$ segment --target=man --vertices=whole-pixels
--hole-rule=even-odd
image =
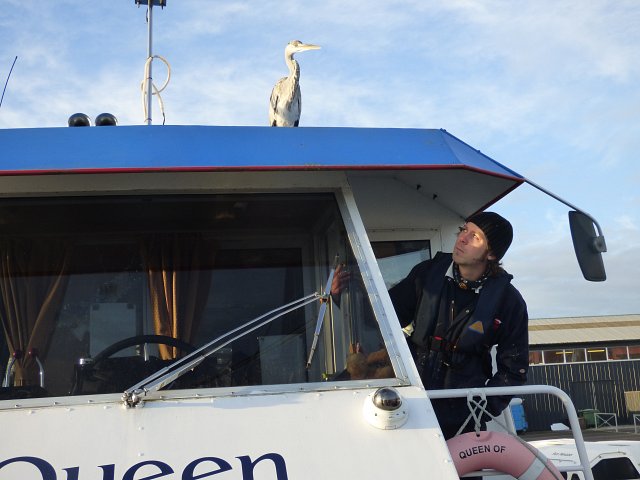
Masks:
[[[470,216],[460,230],[452,254],[438,252],[433,259],[421,263],[414,267],[408,276],[391,289],[389,293],[402,327],[412,325],[413,331],[408,340],[426,389],[470,388],[520,385],[525,382],[528,368],[528,316],[525,302],[518,291],[510,282],[513,277],[502,269],[500,261],[512,242],[513,233],[511,224],[497,213],[483,212]],[[433,401],[435,411],[446,438],[450,438],[456,434],[470,414],[466,399],[446,399]],[[498,414],[508,405],[509,397],[488,397],[487,409],[493,416]],[[493,374],[491,350],[495,344],[497,371]],[[475,424],[471,419],[463,431],[473,431]]]
[[[521,385],[525,383],[528,366],[528,316],[525,302],[519,292],[510,282],[513,277],[502,269],[500,261],[512,242],[513,232],[511,224],[497,213],[481,212],[469,217],[460,229],[452,254],[438,252],[434,258],[416,265],[406,278],[393,287],[389,293],[401,325],[411,332],[408,342],[426,389],[472,388]],[[466,399],[433,400],[433,406],[446,439],[455,436],[470,415]],[[491,415],[497,415],[508,406],[510,397],[487,397],[487,409]],[[332,286],[332,295],[337,299],[349,275],[338,267]],[[474,430],[475,422],[471,419],[460,433]],[[496,346],[496,370],[494,374],[491,351]],[[488,419],[485,415],[482,427]]]

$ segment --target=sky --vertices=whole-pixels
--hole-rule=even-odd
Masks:
[[[153,54],[164,57],[171,67],[171,79],[162,94],[167,124],[202,125],[268,125],[268,98],[275,81],[287,73],[282,53],[287,42],[296,39],[320,45],[323,49],[299,54],[303,100],[301,126],[441,128],[597,218],[609,249],[603,256],[607,274],[606,282],[585,282],[573,253],[566,206],[525,184],[490,208],[508,218],[514,226],[514,242],[502,261],[527,302],[530,318],[640,314],[640,208],[640,3],[636,0],[541,0],[531,1],[467,0],[392,0],[258,1],[168,0],[166,9],[153,8]],[[147,53],[146,7],[137,7],[134,0],[85,1],[0,0],[0,80],[3,87],[17,55],[0,110],[0,128],[64,127],[70,114],[82,111],[92,117],[103,112],[115,113],[120,125],[144,124],[140,87]],[[161,88],[168,74],[162,61],[153,62],[154,83]],[[154,99],[153,124],[163,121]]]

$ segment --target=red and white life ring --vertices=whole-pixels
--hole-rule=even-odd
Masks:
[[[452,438],[446,442],[459,476],[484,469],[492,469],[512,476],[520,480],[555,480],[563,478],[559,471],[551,461],[546,459],[540,452],[529,444],[525,444],[511,435],[498,432],[481,431],[477,434],[474,432],[466,433]],[[547,460],[544,463],[541,458]]]

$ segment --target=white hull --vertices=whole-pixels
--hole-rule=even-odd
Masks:
[[[407,422],[401,429],[385,430],[373,427],[363,417],[363,406],[371,389],[212,397],[201,391],[198,397],[146,401],[142,408],[125,409],[117,396],[85,399],[88,403],[70,406],[24,407],[17,411],[0,411],[2,431],[27,432],[47,431],[45,435],[32,442],[3,442],[2,459],[13,463],[0,468],[0,479],[53,480],[29,461],[10,460],[26,455],[39,459],[42,465],[55,471],[57,479],[66,479],[68,469],[78,469],[78,479],[94,478],[115,479],[141,478],[142,473],[172,472],[166,478],[196,478],[182,475],[198,463],[195,473],[227,469],[226,478],[286,479],[326,479],[333,474],[337,478],[386,478],[411,479],[422,468],[426,452],[443,452],[444,443],[423,390],[417,387],[399,388],[409,414]],[[429,470],[435,479],[457,478],[452,463],[441,457],[441,461],[432,463]],[[134,478],[130,475],[140,469]]]

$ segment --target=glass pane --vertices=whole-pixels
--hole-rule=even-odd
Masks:
[[[564,350],[543,350],[544,363],[547,364],[560,363],[564,363]]]
[[[583,348],[576,348],[569,350],[565,350],[566,361],[572,363],[585,362],[586,358],[585,349]]]
[[[7,365],[7,361],[9,357],[9,349],[4,335],[0,335],[0,373],[4,380],[4,374],[6,370]]]
[[[596,347],[594,348],[586,348],[587,354],[587,361],[607,361],[606,353],[606,349],[603,347]]]
[[[431,258],[431,249],[429,240],[402,241],[384,241],[372,242],[372,247],[377,260],[387,288],[389,289],[406,277],[413,267],[419,263]]]
[[[529,364],[532,365],[542,364],[543,360],[542,351],[533,350],[529,352]]]
[[[620,346],[616,347],[607,347],[608,356],[609,360],[624,360],[628,359],[627,348],[626,346]]]
[[[636,359],[640,358],[640,346],[628,346],[629,356],[630,359]]]
[[[167,388],[221,387],[390,377],[394,375],[333,194],[303,194],[136,197],[109,197],[7,200],[0,202],[0,246],[4,263],[0,277],[0,311],[9,352],[27,349],[19,343],[29,337],[43,367],[46,384],[41,388],[37,359],[25,355],[12,366],[11,387],[0,392],[0,397],[80,394],[120,392],[193,350],[223,337],[209,349],[220,348],[192,372],[182,376]],[[351,273],[350,282],[331,308],[319,298],[337,258]],[[311,364],[307,369],[320,312],[325,310]],[[20,329],[28,335],[20,337],[12,333]]]

